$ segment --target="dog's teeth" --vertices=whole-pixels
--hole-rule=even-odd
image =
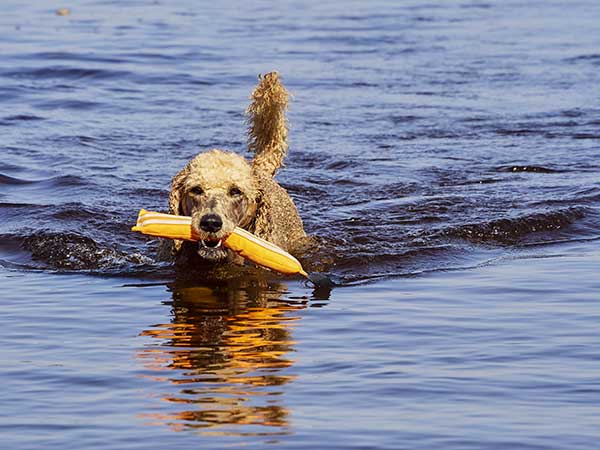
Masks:
[[[218,248],[221,246],[222,242],[222,240],[220,240],[215,243],[215,241],[210,241],[200,240],[202,247],[212,249]],[[210,243],[211,245],[207,244]]]

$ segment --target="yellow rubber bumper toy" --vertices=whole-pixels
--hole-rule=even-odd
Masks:
[[[230,235],[222,241],[224,245],[241,256],[259,265],[284,274],[298,274],[309,277],[297,259],[277,246],[252,234],[244,229],[236,227]],[[136,225],[131,229],[147,235],[172,239],[195,241],[199,241],[200,237],[195,234],[191,225],[191,217],[166,214],[148,211],[141,209],[138,216]]]

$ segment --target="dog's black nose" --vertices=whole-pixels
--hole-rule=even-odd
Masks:
[[[216,232],[220,230],[223,224],[222,219],[218,215],[214,214],[207,214],[202,216],[200,220],[200,228],[207,232]]]

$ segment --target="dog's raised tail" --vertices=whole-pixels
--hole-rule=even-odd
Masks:
[[[282,165],[288,148],[287,138],[288,128],[286,113],[288,102],[288,93],[283,85],[277,72],[272,72],[264,75],[259,75],[259,83],[252,93],[251,98],[251,103],[247,109],[248,137],[248,149],[254,153],[253,167],[256,172],[266,175],[273,176]]]

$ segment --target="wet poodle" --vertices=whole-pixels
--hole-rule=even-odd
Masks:
[[[259,77],[259,83],[251,95],[252,102],[247,110],[248,120],[248,148],[255,154],[251,163],[241,156],[231,152],[216,149],[201,153],[194,158],[173,178],[169,199],[169,210],[171,214],[191,216],[193,229],[203,239],[198,242],[176,241],[167,244],[178,265],[232,263],[241,263],[242,259],[220,243],[237,225],[279,246],[292,254],[296,253],[309,242],[296,207],[287,192],[273,178],[281,167],[288,148],[286,112],[288,101],[288,94],[276,72]]]

